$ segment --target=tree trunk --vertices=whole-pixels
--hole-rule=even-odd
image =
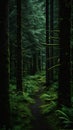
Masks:
[[[41,51],[39,49],[38,54],[38,67],[40,73],[41,71]]]
[[[54,44],[53,43],[53,0],[50,0],[50,5],[49,3],[50,9],[50,44]],[[49,52],[50,54],[49,53],[50,57],[53,57],[53,46],[51,45],[49,48]],[[50,73],[50,83],[54,82],[53,81],[53,69],[51,69],[49,73]],[[54,66],[53,65],[53,59],[52,59],[48,62],[50,62],[50,67]]]
[[[36,50],[33,55],[33,65],[32,74],[35,75],[37,71],[37,59]]]
[[[49,0],[46,0],[46,87],[48,90],[49,82],[49,69],[48,71],[49,67],[49,59],[48,61],[49,57],[49,45],[48,47],[49,41]]]
[[[21,38],[21,0],[17,0],[17,53],[16,51],[17,55],[17,59],[16,57],[17,61],[17,70],[16,74],[17,80],[17,89],[18,91],[22,91],[22,51]]]
[[[60,40],[59,38],[60,42],[59,40],[60,44],[60,63],[59,78],[59,82],[58,97],[58,105],[60,106],[64,105],[69,106],[71,106],[71,99],[70,95],[71,97],[70,82],[70,37],[71,21],[71,0],[59,0],[59,25],[60,31],[59,36]]]
[[[8,130],[10,126],[10,111],[9,96],[9,70],[10,72],[9,67],[9,52],[8,37],[8,0],[3,0],[1,1],[0,2],[0,128],[5,128],[5,130]]]

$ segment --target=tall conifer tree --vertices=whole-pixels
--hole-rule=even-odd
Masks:
[[[66,105],[66,106],[70,106],[71,104],[71,99],[70,95],[71,97],[70,82],[70,37],[71,21],[71,0],[59,0],[59,25],[60,31],[59,35],[60,51],[60,63],[59,78],[59,82],[58,97],[58,102],[59,106]]]
[[[16,48],[17,52],[16,50],[17,58],[16,57],[17,62],[17,67],[16,65],[17,69],[16,75],[17,79],[17,89],[18,91],[22,91],[22,50],[21,37],[21,0],[17,0],[17,50]]]
[[[48,89],[49,83],[49,69],[48,71],[49,67],[49,44],[48,46],[49,42],[49,0],[46,0],[46,86]]]
[[[8,0],[3,0],[1,1],[0,2],[0,129],[3,128],[5,128],[5,130],[8,130],[10,126],[10,111],[9,96],[9,52],[8,37]]]

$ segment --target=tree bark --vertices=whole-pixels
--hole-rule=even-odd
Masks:
[[[17,91],[22,91],[22,51],[21,38],[21,0],[17,0],[17,49],[16,54],[17,52],[17,59],[16,57],[17,63],[17,69],[16,67],[17,71],[16,73],[17,81]]]
[[[59,82],[58,97],[58,105],[60,106],[64,105],[67,106],[71,106],[71,97],[70,82],[70,37],[71,21],[71,0],[59,0],[59,25],[60,31],[59,35],[60,49],[60,63],[59,78]]]
[[[49,3],[50,9],[50,44],[53,44],[53,0],[50,0],[50,5]],[[49,48],[49,52],[50,54],[49,53],[50,57],[53,57],[53,46],[50,46]],[[53,81],[53,69],[51,69],[50,73],[49,71],[50,75],[50,83],[54,82]],[[54,66],[53,65],[53,59],[52,59],[48,62],[50,62],[50,67]]]
[[[41,51],[39,49],[38,54],[38,69],[40,73],[41,71]]]
[[[49,66],[49,59],[48,61],[49,57],[49,45],[48,47],[49,41],[49,0],[46,0],[46,87],[48,90],[49,82],[49,70],[48,72]]]
[[[0,2],[0,128],[6,128],[4,129],[8,130],[10,126],[10,110],[9,95],[9,72],[10,74],[9,65],[9,51],[8,36],[8,0],[3,0],[1,1]]]
[[[35,75],[37,71],[37,58],[36,49],[33,55],[33,63],[32,74]]]

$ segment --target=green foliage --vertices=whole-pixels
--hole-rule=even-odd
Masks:
[[[28,93],[30,94],[28,95],[32,95],[39,90],[38,79],[39,76],[37,75],[33,76],[27,76],[24,81],[23,84],[24,82],[24,91]]]
[[[26,99],[27,103],[35,103],[34,99],[32,99],[29,95],[29,93],[27,93],[23,92],[23,96],[25,101]]]
[[[48,101],[49,102],[57,99],[57,95],[58,94],[54,93],[49,94],[45,93],[41,95],[40,98],[45,101]]]
[[[57,98],[56,94],[53,95],[53,91],[52,93],[51,91],[52,95],[48,94],[50,92],[46,93],[45,93],[40,96],[41,99],[43,103],[40,107],[41,109],[42,115],[43,113],[46,117],[46,121],[49,122],[47,123],[51,125],[52,129],[57,130],[59,130],[57,117],[55,113],[56,107],[56,103],[55,99]]]
[[[12,86],[11,84],[12,89],[11,87],[10,94],[10,103],[11,109],[12,121],[13,129],[16,130],[21,130],[19,129],[24,130],[25,127],[25,130],[30,130],[31,126],[31,119],[33,118],[31,113],[30,106],[31,103],[34,103],[34,99],[31,98],[28,93],[16,92],[15,90],[15,86]]]
[[[73,106],[72,108],[68,108],[64,106],[63,106],[61,110],[57,110],[56,113],[58,116],[60,122],[60,126],[61,124],[63,128],[73,128]]]
[[[53,91],[57,90],[58,86],[58,82],[53,82],[53,84],[51,84],[51,88]]]
[[[41,95],[40,98],[43,102],[43,105],[41,107],[42,113],[45,114],[46,114],[52,111],[56,106],[56,104],[54,100],[56,99],[56,94],[52,95],[45,93]]]
[[[44,76],[40,75],[42,76],[38,79],[39,84],[41,84],[43,86],[45,84],[46,80],[45,81],[45,76]]]
[[[41,105],[41,109],[43,114],[48,114],[53,111],[56,107],[56,103],[53,101],[51,101],[50,105],[49,103],[47,104]]]
[[[52,129],[55,130],[59,130],[58,119],[55,112],[56,111],[57,103],[57,91],[58,83],[55,82],[55,83],[49,86],[49,91],[47,91],[44,93],[40,95],[40,97],[42,101],[42,105],[40,107],[42,114],[44,114],[46,116],[46,120],[48,123],[49,124],[50,124]]]
[[[51,96],[49,94],[45,93],[40,96],[40,97],[42,100],[49,101]]]
[[[43,50],[43,46],[39,43],[45,42],[45,21],[44,8],[43,3],[45,2],[41,2],[32,0],[26,1],[27,0],[23,1],[22,2],[22,43],[23,49],[24,51],[23,56],[26,61],[24,61],[25,63],[26,68],[24,68],[28,70],[26,70],[28,74],[29,73],[31,72],[29,72],[32,68],[29,70],[28,63],[29,65],[29,67],[31,63],[29,64],[30,61],[30,59],[34,58],[32,56],[36,53],[38,53],[38,50]]]

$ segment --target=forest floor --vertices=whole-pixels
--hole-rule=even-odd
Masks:
[[[41,82],[45,83],[44,82],[43,80],[42,82],[38,79],[37,78],[34,80],[37,80],[38,87],[39,86],[37,91],[34,93],[32,97],[35,101],[35,103],[30,105],[30,108],[32,113],[33,119],[31,120],[32,128],[31,130],[54,130],[56,129],[51,126],[53,125],[48,122],[46,117],[48,117],[44,114],[42,114],[41,107],[43,104],[43,102],[40,97],[42,95],[45,93],[45,86],[41,84],[43,83]],[[50,119],[48,120],[51,120],[50,115],[49,117]],[[49,101],[48,102],[49,104]]]
[[[20,92],[20,93],[16,91],[16,87],[14,82],[11,82],[10,87],[10,91],[9,89],[10,95],[10,102],[11,114],[13,130],[65,130],[60,128],[64,128],[71,128],[71,124],[70,123],[73,125],[73,109],[72,107],[69,111],[69,108],[63,107],[63,109],[62,110],[58,110],[57,106],[58,92],[58,83],[56,79],[46,90],[45,79],[45,74],[43,71],[42,73],[34,75],[35,76],[30,76],[30,75],[25,77],[23,81],[23,92]],[[66,129],[68,130],[70,129]],[[64,120],[61,120],[62,119]],[[60,125],[61,124],[63,125]]]
[[[42,104],[42,102],[40,98],[40,94],[42,93],[41,89],[37,92],[36,93],[33,98],[35,99],[35,104],[31,105],[31,109],[33,117],[31,124],[32,122],[32,130],[53,130],[46,120],[46,117],[43,115],[42,114],[40,108],[40,107]]]
[[[10,89],[10,99],[12,114],[12,123],[14,128],[12,129],[17,130],[24,130],[25,127],[25,130],[61,130],[57,128],[58,119],[55,113],[56,109],[57,93],[57,86],[58,86],[57,82],[53,83],[50,87],[49,85],[49,90],[46,90],[45,79],[45,74],[43,73],[39,74],[37,74],[33,76],[29,76],[25,77],[23,84],[24,85],[24,89],[23,93],[19,94],[20,93],[16,93],[15,85],[11,84]]]

